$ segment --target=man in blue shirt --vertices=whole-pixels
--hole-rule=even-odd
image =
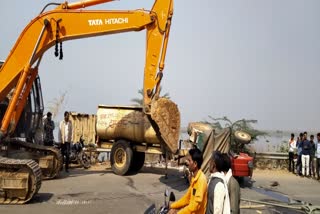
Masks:
[[[307,140],[307,133],[305,132],[303,136],[302,147],[301,157],[302,165],[302,175],[305,176],[309,176],[309,170],[310,156],[311,144],[309,140]]]
[[[315,178],[316,176],[316,170],[315,172],[316,167],[315,158],[316,144],[314,140],[314,135],[310,135],[310,142],[311,146],[310,151],[310,176]]]

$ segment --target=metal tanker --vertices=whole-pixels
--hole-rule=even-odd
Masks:
[[[160,144],[160,141],[157,135],[155,130],[151,124],[149,119],[147,115],[142,112],[142,107],[121,106],[111,106],[99,105],[97,115],[96,132],[100,139],[101,140],[111,140],[124,139],[128,140],[132,142],[144,142],[147,144]]]
[[[180,125],[180,114],[176,104],[167,99],[161,98],[155,102],[150,115],[145,114],[142,107],[128,106],[114,106],[98,105],[97,115],[80,114],[71,112],[71,120],[74,128],[73,133],[73,141],[76,142],[82,137],[86,144],[97,144],[97,148],[108,149],[112,152],[110,160],[113,171],[117,174],[122,175],[126,174],[131,171],[139,171],[142,167],[144,163],[146,153],[157,154],[164,154],[168,153],[176,154],[181,151],[178,147],[179,143]],[[164,105],[168,108],[163,108]],[[167,109],[165,113],[164,109]]]

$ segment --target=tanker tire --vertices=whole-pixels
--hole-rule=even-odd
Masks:
[[[130,171],[135,172],[136,172],[140,171],[144,164],[145,160],[145,153],[143,152],[139,152],[135,151],[133,154],[133,159],[132,164],[130,168]]]
[[[129,172],[133,157],[133,151],[129,143],[130,142],[128,142],[124,140],[119,140],[113,144],[111,151],[111,164],[112,170],[115,174],[120,175],[125,175]]]

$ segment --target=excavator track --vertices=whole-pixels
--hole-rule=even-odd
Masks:
[[[36,193],[38,192],[41,186],[41,170],[39,166],[35,161],[31,160],[12,159],[3,157],[0,157],[0,204],[23,204],[31,200]]]
[[[59,174],[63,164],[63,161],[61,153],[58,149],[52,147],[35,144],[26,142],[18,139],[13,138],[9,140],[8,145],[12,146],[16,149],[20,149],[19,150],[23,149],[28,152],[35,154],[35,156],[40,154],[40,158],[38,157],[39,158],[28,157],[28,159],[34,159],[39,165],[41,169],[42,173],[42,179],[51,179],[56,178]]]
[[[178,108],[176,104],[170,100],[165,98],[160,98],[157,100],[152,102],[151,107],[151,117],[158,127],[162,139],[171,152],[175,154],[177,152],[178,146],[179,137],[180,129],[180,113]]]

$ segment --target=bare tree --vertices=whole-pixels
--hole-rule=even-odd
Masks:
[[[251,136],[251,142],[252,142],[256,141],[258,136],[264,136],[268,135],[268,133],[264,131],[258,130],[253,127],[253,124],[256,124],[258,121],[254,119],[241,119],[233,122],[226,116],[220,117],[222,118],[215,118],[209,115],[208,118],[209,116],[210,121],[204,121],[209,124],[210,124],[218,130],[224,128],[230,128],[231,132],[230,140],[231,142],[231,148],[234,152],[238,152],[240,151],[244,152],[248,152],[244,145],[239,145],[235,142],[233,134],[237,131],[243,131],[247,133]]]
[[[59,113],[64,105],[66,101],[67,90],[66,92],[65,90],[63,93],[62,92],[58,98],[54,98],[53,100],[48,103],[48,108],[47,106],[48,112],[49,110],[52,114],[52,118],[55,118]]]

